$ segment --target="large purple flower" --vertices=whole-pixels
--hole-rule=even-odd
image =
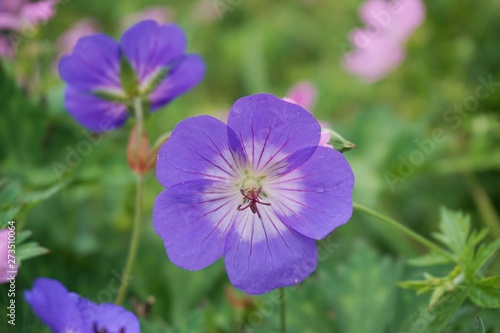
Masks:
[[[301,107],[266,93],[242,98],[236,102],[230,112],[227,125],[212,117],[201,116],[188,119],[178,124],[169,139],[159,151],[157,162],[157,178],[166,189],[158,196],[154,205],[153,218],[154,228],[163,240],[170,260],[175,264],[188,270],[198,270],[210,265],[223,256],[230,281],[233,285],[250,294],[261,294],[276,288],[298,284],[316,268],[317,252],[315,241],[324,238],[334,229],[348,221],[352,213],[352,193],[354,182],[352,170],[342,154],[329,148],[319,147],[321,127],[312,115]]]
[[[186,38],[181,28],[174,24],[162,25],[150,20],[137,23],[125,32],[118,43],[107,35],[97,34],[80,39],[71,54],[62,58],[59,68],[60,75],[68,85],[65,92],[65,106],[73,117],[86,128],[95,131],[107,131],[123,125],[129,116],[127,109],[135,101],[147,102],[153,112],[200,83],[205,71],[204,63],[200,56],[186,53]]]
[[[75,293],[69,292],[64,285],[55,280],[47,278],[39,278],[35,280],[33,289],[24,293],[25,298],[39,318],[55,333],[71,332],[72,333],[93,333],[97,332],[116,333],[140,333],[139,321],[135,315],[119,306],[110,303],[96,304],[82,297]]]

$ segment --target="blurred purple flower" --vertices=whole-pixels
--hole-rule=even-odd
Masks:
[[[129,116],[127,109],[131,101],[139,99],[150,104],[150,111],[157,110],[198,84],[204,75],[205,69],[204,63],[200,56],[186,53],[186,38],[181,28],[176,25],[159,25],[153,21],[142,21],[126,31],[118,43],[105,34],[97,34],[80,39],[71,54],[62,58],[59,67],[60,76],[68,85],[65,91],[65,105],[71,115],[82,125],[90,130],[102,132],[122,126]],[[130,92],[124,84],[123,59],[130,66],[134,77],[138,82],[137,91]]]
[[[75,293],[69,292],[64,285],[55,280],[47,278],[37,278],[34,283],[32,290],[24,292],[24,296],[37,316],[54,332],[92,333],[97,332],[117,333],[121,332],[130,333],[140,333],[139,321],[135,315],[119,306],[109,303],[104,303],[99,305],[84,298]]]
[[[233,106],[230,112],[227,125],[210,116],[200,116],[185,120],[176,126],[170,138],[159,151],[157,162],[157,178],[166,189],[156,199],[153,212],[153,224],[156,232],[163,239],[168,256],[173,263],[185,269],[198,270],[210,265],[223,256],[230,281],[236,287],[250,294],[261,294],[280,287],[295,285],[303,280],[316,268],[317,252],[315,241],[326,237],[332,230],[348,221],[352,213],[352,194],[354,178],[351,168],[340,152],[319,146],[321,127],[312,115],[301,107],[267,94],[259,94],[239,99]]]
[[[368,82],[374,82],[379,80],[401,64],[404,58],[403,45],[417,27],[421,25],[425,16],[425,8],[421,0],[398,0],[390,2],[385,0],[367,0],[360,9],[360,16],[367,27],[363,29],[355,29],[351,35],[351,42],[355,49],[346,55],[343,61],[344,68],[350,72],[363,78]]]
[[[9,261],[9,254],[12,258],[14,253],[9,251],[8,238],[9,229],[8,228],[0,230],[0,257],[1,255],[0,262],[0,284],[8,282],[17,275],[18,264],[16,259],[12,268],[11,266],[12,261]],[[14,274],[9,272],[15,272]]]
[[[59,37],[56,43],[57,53],[57,63],[63,55],[69,52],[73,49],[77,42],[81,38],[89,35],[94,34],[98,31],[98,24],[95,19],[90,18],[86,18],[75,23],[65,32]]]
[[[50,19],[55,14],[55,6],[58,1],[54,0],[28,1],[29,0],[0,0],[0,58],[5,57],[12,58],[14,55],[14,46],[12,40],[12,34],[15,33],[23,34],[33,30],[38,25]]]

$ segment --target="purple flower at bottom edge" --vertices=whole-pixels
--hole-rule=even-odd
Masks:
[[[82,125],[90,130],[102,132],[122,126],[129,116],[126,103],[104,99],[102,93],[117,96],[125,100],[130,98],[122,85],[120,73],[122,56],[129,62],[139,83],[139,97],[148,101],[152,110],[156,110],[197,85],[204,76],[205,68],[204,63],[200,56],[185,53],[187,44],[185,36],[181,28],[174,24],[160,25],[153,21],[142,21],[128,29],[123,35],[118,43],[107,35],[98,34],[82,38],[78,41],[72,53],[62,58],[59,67],[59,72],[62,78],[68,85],[65,91],[65,105],[70,114]],[[159,74],[168,69],[165,78]],[[150,86],[156,87],[149,93]],[[97,91],[101,96],[96,96]]]
[[[119,306],[110,303],[96,304],[82,297],[75,293],[69,292],[64,285],[55,280],[47,278],[37,278],[34,283],[32,290],[23,292],[25,299],[39,318],[55,333],[71,332],[72,333],[93,333],[97,332],[116,333],[140,333],[139,321],[135,315]]]
[[[295,285],[306,278],[315,268],[317,263],[317,250],[315,241],[326,237],[332,230],[348,221],[352,213],[353,172],[342,154],[332,149],[319,146],[321,127],[311,114],[298,105],[284,101],[272,95],[259,94],[239,99],[230,110],[227,125],[211,116],[199,116],[185,120],[176,126],[170,138],[159,151],[157,162],[157,178],[166,189],[156,199],[153,211],[153,224],[156,232],[163,239],[168,256],[174,264],[189,270],[199,270],[213,263],[223,256],[230,281],[236,287],[250,294],[261,294],[280,287]]]

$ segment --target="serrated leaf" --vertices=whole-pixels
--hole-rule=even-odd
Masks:
[[[348,333],[366,332],[375,333],[382,333],[387,331],[387,327],[392,320],[391,314],[395,314],[395,297],[397,289],[396,283],[400,273],[400,266],[381,256],[365,243],[357,243],[354,248],[348,260],[345,264],[332,267],[331,275],[323,277],[324,285],[323,289],[330,291],[328,302],[332,303],[333,307],[338,315],[341,332]]]
[[[410,265],[417,266],[428,266],[441,265],[451,263],[451,261],[449,258],[445,257],[438,253],[432,252],[429,253],[415,258],[410,259],[407,261]]]
[[[38,243],[34,242],[29,242],[17,247],[16,252],[16,258],[19,262],[48,253],[49,251],[48,249],[41,247]]]
[[[500,239],[488,244],[482,243],[475,251],[475,246],[468,244],[465,257],[465,273],[466,279],[469,283],[474,284],[478,271],[494,256],[496,252],[500,247]]]
[[[412,322],[408,323],[407,329],[403,332],[414,333],[440,333],[454,314],[455,314],[462,304],[467,296],[467,292],[465,288],[457,288],[453,291],[444,293],[440,298],[438,302],[436,302],[432,308],[422,309],[418,312],[418,316],[412,318]]]
[[[495,275],[497,276],[492,276],[485,278],[482,279],[476,282],[476,285],[479,285],[487,287],[493,287],[497,285],[500,281],[500,275]]]
[[[478,285],[471,285],[468,289],[468,294],[470,298],[473,303],[480,307],[489,308],[500,308],[500,288],[496,287],[490,287]]]
[[[442,206],[440,214],[440,232],[434,234],[433,236],[447,246],[454,254],[457,258],[461,257],[465,249],[471,226],[470,217],[460,212],[454,212]]]

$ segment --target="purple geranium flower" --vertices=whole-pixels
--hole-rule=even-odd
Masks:
[[[298,284],[316,268],[317,252],[315,241],[324,238],[334,229],[348,221],[352,213],[352,194],[354,178],[351,168],[341,153],[325,147],[319,147],[321,127],[312,115],[300,106],[267,94],[259,94],[239,99],[233,106],[230,112],[227,125],[211,116],[201,116],[188,119],[178,124],[169,139],[159,151],[157,162],[157,178],[166,189],[157,198],[154,205],[153,222],[156,231],[164,241],[168,256],[173,263],[185,269],[198,270],[210,265],[223,256],[230,281],[233,285],[250,294],[261,294],[276,288]]]
[[[82,297],[75,293],[69,292],[64,285],[55,280],[47,278],[39,278],[35,280],[33,289],[24,293],[25,298],[39,318],[55,333],[69,332],[74,333],[93,333],[97,332],[114,333],[140,333],[139,321],[135,315],[119,306],[110,303],[96,304]]]
[[[133,101],[147,102],[151,111],[157,110],[178,96],[192,88],[200,82],[205,72],[204,63],[200,56],[186,53],[186,38],[181,28],[174,24],[162,25],[150,20],[140,22],[126,31],[118,43],[108,36],[103,34],[92,35],[79,40],[72,54],[62,58],[59,68],[60,75],[68,85],[65,92],[65,105],[72,116],[85,127],[94,131],[106,131],[122,126],[129,116],[127,109]]]

